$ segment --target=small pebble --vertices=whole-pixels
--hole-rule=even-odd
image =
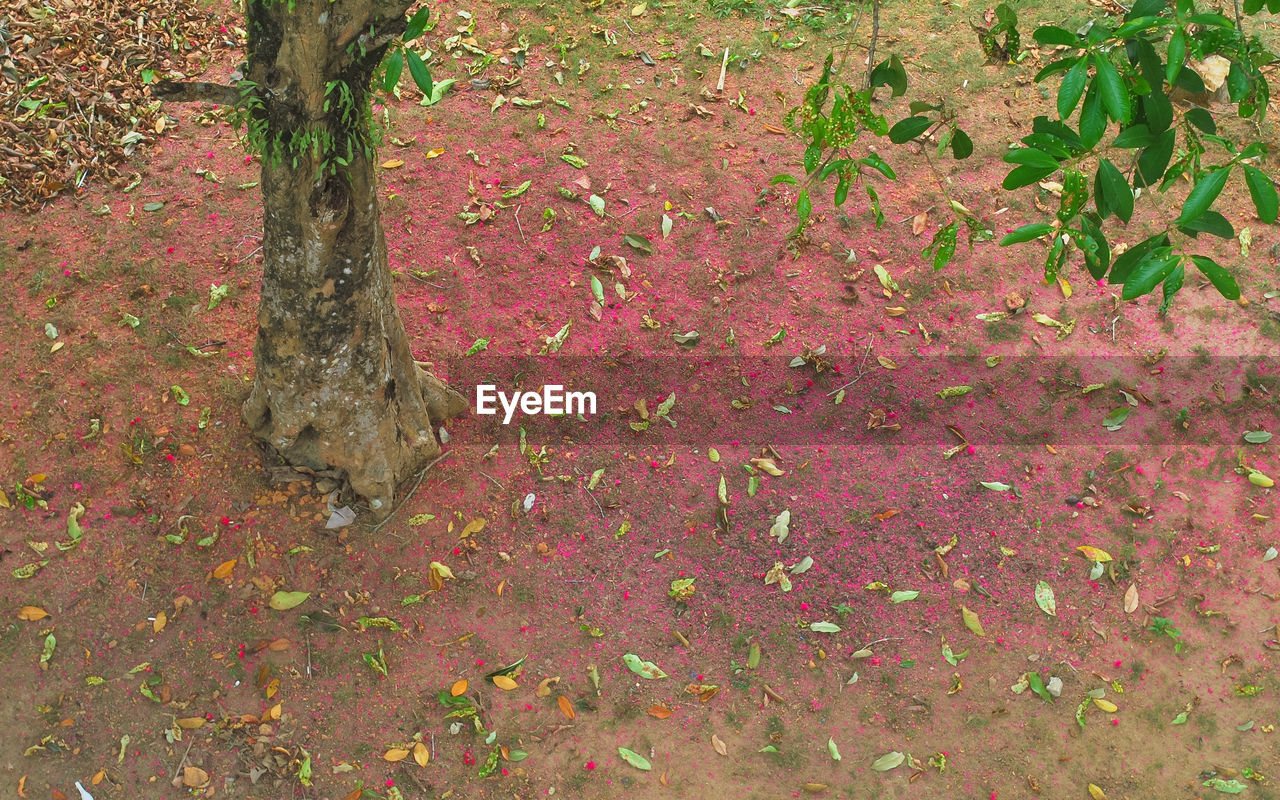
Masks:
[[[1067,496],[1065,499],[1065,503],[1069,506],[1077,506],[1081,501],[1079,497],[1073,496]]]

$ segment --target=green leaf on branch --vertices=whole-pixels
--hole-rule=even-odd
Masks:
[[[1000,242],[1001,247],[1033,240],[1053,232],[1053,226],[1046,223],[1034,223],[1019,227],[1002,238]]]
[[[1110,117],[1122,124],[1128,124],[1131,116],[1131,104],[1128,90],[1113,63],[1106,56],[1096,55],[1093,58],[1096,71],[1096,79],[1103,105]]]
[[[1189,195],[1175,224],[1183,225],[1195,219],[1204,213],[1222,192],[1231,169],[1229,164],[1212,170],[1198,180]]]
[[[892,91],[891,97],[897,97],[905,94],[908,84],[907,74],[897,54],[892,54],[890,58],[876,65],[870,76],[870,85],[872,89],[882,85],[889,85]]]
[[[403,50],[398,49],[393,52],[388,60],[386,71],[384,76],[383,87],[384,92],[390,93],[394,90],[398,83],[404,67],[404,54]]]
[[[1149,293],[1169,276],[1180,261],[1180,256],[1171,255],[1168,248],[1159,248],[1151,253],[1147,258],[1137,264],[1124,283],[1121,298],[1126,301],[1134,299]]]
[[[1071,116],[1083,95],[1087,81],[1087,59],[1081,57],[1064,77],[1060,86],[1057,99],[1057,108],[1060,118],[1064,120]]]
[[[1254,167],[1245,165],[1244,170],[1246,183],[1258,217],[1262,221],[1269,224],[1275,223],[1277,219],[1277,213],[1280,208],[1280,202],[1274,182],[1262,171]]]
[[[953,221],[935,234],[929,246],[922,251],[922,255],[928,255],[929,251],[933,251],[933,268],[936,272],[946,266],[953,258],[956,248],[956,242],[959,225],[959,221]]]
[[[1132,216],[1134,200],[1133,193],[1128,182],[1111,161],[1105,158],[1100,161],[1095,178],[1095,202],[1099,215],[1104,219],[1113,213],[1123,222],[1128,223]]]
[[[430,72],[426,64],[418,54],[412,50],[406,49],[405,53],[411,75],[415,83],[424,96],[428,98],[432,96],[434,87]]]
[[[928,130],[934,123],[929,118],[921,116],[911,116],[899,121],[889,131],[889,139],[896,144],[902,144],[917,138]]]
[[[1229,300],[1237,300],[1240,296],[1240,290],[1234,278],[1229,272],[1210,257],[1194,255],[1190,258],[1197,268],[1218,290],[1223,297]]]

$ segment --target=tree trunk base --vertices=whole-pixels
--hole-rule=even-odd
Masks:
[[[393,379],[388,385],[364,389],[363,397],[347,396],[335,404],[330,386],[313,392],[277,392],[268,388],[272,382],[259,379],[242,408],[242,417],[254,435],[280,462],[305,472],[320,473],[364,498],[376,520],[383,520],[395,509],[395,489],[436,459],[442,451],[434,429],[447,420],[467,412],[464,397],[410,360],[403,379]],[[324,403],[316,399],[319,394],[327,395]]]

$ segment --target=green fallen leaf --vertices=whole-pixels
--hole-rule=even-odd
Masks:
[[[579,169],[583,169],[588,166],[588,162],[575,155],[569,154],[561,154],[561,160]]]
[[[651,255],[653,251],[651,243],[649,239],[639,234],[629,233],[623,236],[623,242],[638,252],[647,255]]]
[[[269,600],[269,606],[274,609],[282,611],[293,609],[309,598],[311,592],[293,591],[276,591]]]
[[[834,739],[829,737],[827,745],[827,749],[833,761],[841,761],[841,755],[835,742]]]
[[[1264,431],[1249,431],[1244,433],[1244,440],[1249,443],[1254,444],[1263,444],[1269,442],[1272,438],[1272,433]]]
[[[808,627],[810,631],[826,633],[836,633],[842,630],[840,626],[834,623],[827,621],[818,621],[820,622],[810,623]]]
[[[962,605],[961,610],[963,621],[967,628],[976,635],[981,637],[985,637],[985,632],[979,618],[978,614],[968,608]]]
[[[56,646],[56,639],[53,633],[49,633],[46,637],[43,646],[41,655],[39,661],[41,668],[45,669],[53,656]]]
[[[890,599],[894,604],[910,601],[915,599],[919,596],[920,592],[915,590],[902,590],[892,592]]]
[[[504,199],[514,199],[526,193],[531,186],[532,182],[531,180],[527,180],[517,187],[507,191],[502,194]]]
[[[466,351],[465,355],[468,356],[474,355],[487,349],[491,341],[491,338],[477,338],[471,347]]]
[[[177,403],[182,406],[187,406],[190,402],[190,397],[181,386],[175,384],[170,387],[172,395]]]
[[[1037,604],[1040,608],[1045,613],[1051,616],[1057,616],[1056,609],[1056,599],[1052,587],[1046,582],[1042,580],[1037,583],[1034,592],[1034,597]]]
[[[1214,778],[1204,782],[1202,785],[1222,793],[1235,794],[1242,793],[1248,786],[1234,779],[1228,780],[1220,778]]]
[[[901,765],[905,760],[905,756],[902,752],[896,751],[892,751],[878,758],[872,763],[871,768],[876,771],[889,771],[894,769]]]
[[[212,310],[216,307],[227,297],[229,290],[229,286],[225,284],[221,285],[217,284],[211,284],[209,292],[210,297],[207,310]]]
[[[652,662],[643,660],[638,656],[631,653],[627,653],[621,658],[630,671],[647,679],[660,679],[669,677],[657,665]]]
[[[1116,408],[1104,418],[1102,425],[1107,429],[1112,431],[1119,430],[1130,415],[1131,407],[1127,405]]]
[[[639,770],[648,771],[652,769],[651,763],[646,758],[635,752],[627,748],[619,746],[618,751],[619,755],[629,764]]]

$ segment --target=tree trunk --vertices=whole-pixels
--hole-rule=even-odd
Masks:
[[[241,412],[249,428],[287,464],[340,474],[380,519],[393,511],[395,487],[441,453],[434,426],[467,410],[464,399],[416,364],[395,301],[377,200],[369,105],[370,82],[389,41],[404,30],[407,0],[249,0],[247,11],[250,35],[247,79],[254,95],[246,103],[250,144],[262,151],[263,247],[264,268],[255,352],[256,382]]]

